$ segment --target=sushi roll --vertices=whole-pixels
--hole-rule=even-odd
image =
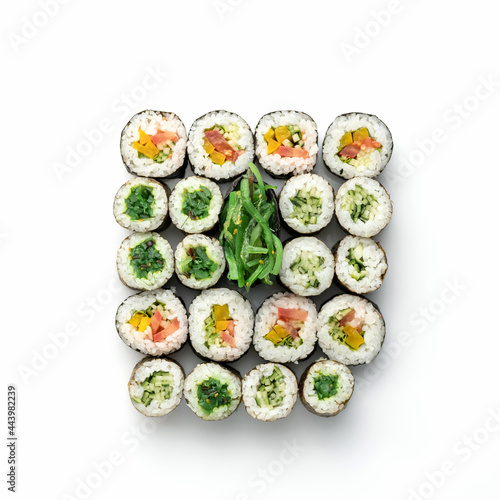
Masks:
[[[310,116],[302,112],[288,110],[284,111],[277,111],[264,115],[258,122],[255,133],[256,149],[256,155],[261,165],[270,175],[280,178],[287,178],[293,175],[303,174],[311,171],[315,166],[317,159],[318,147],[317,143],[318,137],[316,124]]]
[[[203,290],[194,300],[189,307],[189,336],[192,347],[199,356],[205,359],[221,362],[231,362],[237,360],[248,350],[252,340],[252,336],[254,320],[254,314],[250,302],[236,291],[225,288]]]
[[[328,247],[320,240],[315,237],[300,237],[291,240],[284,246],[282,265],[279,273],[279,277],[284,286],[297,295],[308,296],[315,296],[320,294],[331,286],[334,275],[334,261],[332,253]]]
[[[380,288],[384,279],[388,266],[385,252],[380,244],[369,238],[363,238],[355,236],[346,236],[334,247],[335,271],[335,276],[340,286],[350,292],[361,294],[372,292]]]
[[[164,178],[182,175],[187,163],[186,149],[187,145],[187,132],[181,120],[173,113],[160,111],[146,110],[133,116],[124,128],[121,134],[120,148],[123,161],[128,171],[132,174],[145,177]]]
[[[175,271],[180,282],[186,286],[193,289],[205,289],[214,286],[219,280],[222,275],[225,268],[225,263],[224,252],[218,240],[204,235],[187,235],[178,245],[175,252]]]
[[[146,233],[135,233],[124,239],[117,253],[117,269],[120,280],[126,285],[132,288],[142,290],[152,290],[163,287],[174,273],[174,258],[173,251],[168,241],[161,237],[158,233],[152,232]]]
[[[274,421],[288,416],[292,410],[296,402],[298,394],[298,386],[297,379],[294,373],[284,365],[272,363],[268,363],[259,365],[250,371],[244,378],[242,382],[242,397],[247,413],[254,418],[264,421]]]
[[[317,340],[316,329],[317,312],[315,304],[307,298],[285,292],[275,294],[266,299],[256,314],[253,344],[258,354],[265,360],[278,363],[297,362],[308,357],[313,351]]]
[[[393,144],[391,133],[383,121],[374,115],[359,113],[348,113],[337,117],[328,128],[323,145],[323,160],[330,170],[335,174],[346,179],[360,176],[369,177],[374,177],[380,174],[388,162],[392,154]]]
[[[321,348],[329,358],[348,365],[366,364],[372,361],[380,352],[385,336],[385,324],[383,318],[378,309],[372,302],[362,297],[348,294],[343,294],[335,297],[323,305],[318,315],[318,341]]]
[[[354,236],[371,237],[377,234],[386,227],[390,220],[392,215],[392,204],[389,195],[383,186],[376,180],[364,177],[358,177],[349,180],[342,184],[338,190],[335,200],[335,214],[340,225],[345,231]]]
[[[284,184],[279,197],[279,206],[282,219],[291,231],[297,233],[310,235],[318,232],[329,224],[333,216],[334,210],[334,192],[332,187],[327,180],[315,174],[302,174],[291,178]]]
[[[249,126],[239,115],[223,110],[209,112],[196,120],[190,129],[187,150],[194,174],[221,181],[227,181],[233,179],[246,171],[249,163],[254,160],[254,142],[252,132]]]
[[[159,358],[145,357],[136,365],[132,373],[128,386],[130,398],[133,405],[137,410],[146,416],[156,417],[163,416],[170,413],[178,406],[181,401],[184,383],[184,374],[180,365],[174,361],[167,358]]]
[[[231,370],[216,363],[204,363],[196,366],[193,370],[186,378],[184,384],[184,396],[188,406],[196,415],[204,420],[211,421],[221,420],[230,416],[237,408],[241,400],[241,377],[235,370]]]
[[[301,378],[299,388],[299,392],[301,400],[307,410],[316,415],[324,417],[328,417],[335,416],[346,407],[353,393],[355,381],[352,373],[348,367],[338,362],[330,360],[320,360],[312,364],[307,368]]]
[[[180,299],[172,291],[162,290],[146,291],[131,296],[124,300],[117,310],[115,324],[119,335],[123,342],[133,349],[146,355],[155,356],[168,355],[180,349],[186,341],[188,336],[188,322],[186,310]]]
[[[168,224],[168,196],[166,188],[160,183],[152,179],[138,177],[128,181],[120,187],[115,197],[113,208],[114,216],[116,220],[123,228],[138,232],[144,232],[156,230],[162,230],[166,228]]]
[[[215,228],[223,205],[223,198],[220,188],[212,181],[205,178],[195,176],[191,176],[179,181],[173,190],[170,197],[169,204],[170,216],[173,223],[178,229],[188,234],[200,233],[210,231]]]

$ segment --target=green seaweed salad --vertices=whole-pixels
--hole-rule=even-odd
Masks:
[[[254,283],[259,282],[270,285],[273,283],[270,276],[278,274],[281,266],[283,251],[282,243],[276,233],[278,229],[277,223],[278,219],[276,198],[270,193],[277,187],[265,184],[257,168],[253,163],[249,163],[249,169],[230,194],[225,204],[220,217],[220,225],[221,229],[220,242],[223,247],[228,267],[228,279],[237,281],[239,287],[245,287],[247,292]]]

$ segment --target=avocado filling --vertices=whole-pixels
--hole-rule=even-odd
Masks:
[[[218,264],[207,255],[207,246],[199,246],[197,247],[189,247],[186,252],[188,256],[180,262],[180,267],[182,274],[189,278],[193,278],[197,280],[202,280],[211,278],[213,274],[218,268]]]
[[[234,331],[235,325],[234,320],[231,318],[228,305],[224,304],[225,305],[214,305],[212,308],[212,313],[206,318],[204,323],[205,327],[205,345],[208,349],[212,346],[221,347],[235,347]]]
[[[125,200],[126,209],[125,213],[129,216],[131,220],[142,220],[151,218],[154,214],[153,206],[155,201],[152,188],[144,185],[140,185],[132,188],[129,195]]]
[[[304,144],[303,136],[299,126],[295,125],[290,125],[286,126],[272,127],[264,134],[264,139],[268,146],[267,154],[280,153],[279,151],[280,146],[303,150]]]
[[[318,216],[321,215],[322,207],[321,192],[315,187],[308,190],[305,188],[298,190],[295,196],[289,199],[294,207],[294,211],[290,214],[290,218],[294,218],[306,226],[310,224],[316,224]]]
[[[174,380],[173,376],[168,372],[160,371],[156,371],[140,384],[145,389],[141,398],[133,397],[132,399],[139,404],[144,404],[146,407],[150,405],[152,401],[157,401],[159,406],[166,400],[170,399]]]
[[[366,268],[364,263],[363,252],[364,247],[360,242],[356,247],[349,249],[349,259],[348,264],[353,266],[354,269],[350,276],[357,281],[362,279],[367,275]]]
[[[339,375],[325,374],[320,373],[319,375],[314,378],[314,389],[317,395],[319,400],[327,399],[336,395],[338,391]]]
[[[360,220],[363,222],[374,220],[376,216],[379,204],[378,199],[364,188],[356,184],[354,189],[349,190],[343,197],[342,209],[347,211],[354,223]]]
[[[158,250],[153,239],[151,238],[140,243],[130,250],[130,263],[134,271],[138,278],[143,278],[147,276],[149,272],[154,273],[161,271],[164,266],[164,261],[163,257]]]
[[[209,214],[209,206],[212,199],[212,194],[210,190],[204,186],[200,186],[199,189],[191,191],[185,190],[183,197],[181,212],[192,220],[197,220],[206,218]]]
[[[270,376],[262,376],[260,380],[260,385],[255,396],[255,400],[259,407],[272,409],[280,405],[284,398],[286,387],[283,374],[279,368],[275,366],[273,372]]]
[[[290,268],[296,275],[298,274],[304,277],[304,281],[303,285],[306,289],[311,288],[317,288],[321,285],[318,279],[317,280],[316,272],[320,271],[325,262],[325,258],[317,255],[309,251],[302,251],[299,256],[295,259]]]
[[[216,409],[223,406],[228,406],[231,402],[231,396],[228,389],[228,385],[215,378],[211,377],[198,384],[197,390],[198,404],[202,411],[208,415],[210,415]]]
[[[347,346],[351,350],[357,351],[361,345],[365,343],[364,338],[365,333],[363,330],[364,326],[359,318],[356,318],[354,309],[350,308],[346,308],[331,316],[328,321],[329,325],[329,332],[332,339]]]

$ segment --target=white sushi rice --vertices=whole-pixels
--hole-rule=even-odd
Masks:
[[[320,240],[314,237],[299,237],[288,242],[283,249],[283,254],[282,265],[279,274],[280,279],[284,285],[294,293],[298,295],[307,296],[315,296],[320,294],[331,286],[334,275],[334,260],[333,255],[329,248]],[[323,259],[323,263],[317,265],[317,269],[312,274],[305,273],[301,270],[312,268],[307,259],[311,257]],[[315,279],[319,282],[318,286],[314,286]],[[300,259],[300,264],[295,263]]]
[[[214,182],[206,178],[194,176],[190,176],[179,181],[173,190],[170,197],[169,204],[170,216],[173,223],[177,228],[186,233],[200,233],[210,230],[217,224],[219,215],[222,209],[223,203],[223,197],[219,186]],[[212,197],[208,206],[208,217],[193,220],[186,214],[182,213],[183,205],[186,194],[189,192],[199,191],[202,186],[207,188],[211,193]]]
[[[129,287],[141,290],[151,290],[161,288],[170,279],[174,272],[174,256],[172,248],[167,240],[161,237],[158,233],[152,232],[146,233],[135,233],[124,239],[117,253],[117,266],[118,274],[123,283]],[[157,249],[163,258],[163,268],[159,271],[154,273],[150,272],[143,278],[139,278],[131,265],[131,260],[130,253],[132,249],[144,241],[152,238]]]
[[[179,350],[186,341],[188,334],[188,322],[186,310],[180,299],[171,290],[156,290],[154,291],[146,291],[129,297],[119,306],[116,316],[116,327],[119,334],[124,343],[135,350],[147,355],[158,356],[169,354]],[[163,319],[167,321],[176,319],[180,322],[178,330],[159,342],[152,341],[152,331],[149,325],[144,332],[140,332],[137,327],[135,327],[129,323],[135,312],[144,311],[154,304],[156,301],[165,304],[162,313]]]
[[[236,291],[225,288],[218,288],[202,291],[193,301],[189,308],[189,336],[193,348],[201,357],[217,361],[234,361],[241,357],[248,349],[251,343],[254,323],[254,313],[249,301]],[[212,313],[214,305],[223,305],[228,304],[230,317],[234,320],[234,331],[235,347],[212,345],[208,348],[205,344],[205,321]]]
[[[332,187],[327,180],[316,174],[303,174],[290,178],[284,185],[279,197],[279,206],[282,217],[286,224],[292,229],[300,233],[307,234],[319,231],[328,225],[333,216],[334,210],[334,192]],[[292,216],[296,208],[290,199],[296,196],[301,191],[311,192],[311,190],[316,190],[319,194],[321,201],[321,210],[317,217],[316,223],[306,224],[299,220],[296,216]]]
[[[242,381],[242,390],[243,402],[248,413],[254,418],[264,421],[274,421],[288,416],[292,410],[296,402],[298,394],[298,386],[297,379],[294,373],[284,365],[272,363],[258,365],[247,374]],[[279,404],[272,408],[260,407],[256,400],[256,394],[261,383],[262,377],[268,377],[272,375],[275,367],[279,368],[283,376],[283,381],[285,385],[285,395],[283,399]]]
[[[392,202],[386,190],[379,182],[374,179],[363,177],[357,177],[347,181],[341,185],[337,192],[335,200],[335,214],[339,223],[346,231],[352,235],[364,237],[370,237],[374,236],[387,226],[392,216]],[[355,223],[347,209],[343,208],[349,190],[354,190],[356,185],[365,189],[376,198],[379,204],[376,210],[375,219],[366,221],[359,218]]]
[[[372,303],[362,297],[347,294],[343,294],[335,297],[326,303],[319,312],[317,325],[318,329],[318,343],[321,348],[329,358],[338,361],[347,365],[352,365],[365,364],[371,362],[379,353],[383,343],[385,335],[385,326],[384,321],[380,313]],[[365,343],[361,344],[358,350],[352,350],[346,345],[333,339],[329,332],[330,328],[329,319],[337,313],[347,308],[354,309],[356,318],[359,318],[363,325],[364,339]]]
[[[248,124],[237,114],[221,110],[210,112],[197,119],[193,124],[189,132],[189,138],[187,148],[189,159],[195,174],[207,177],[211,179],[220,180],[230,179],[243,173],[247,170],[249,162],[253,161],[254,157],[254,141],[252,132]],[[233,149],[243,149],[246,151],[239,156],[235,163],[227,161],[221,165],[214,163],[203,148],[205,133],[206,129],[211,129],[217,125],[225,127],[233,126],[237,129],[236,136],[240,136],[233,144],[229,141]]]
[[[152,177],[164,177],[174,174],[183,164],[185,159],[187,142],[187,132],[181,120],[173,113],[149,110],[145,110],[133,116],[129,122],[122,131],[120,148],[123,160],[130,171],[139,176]],[[179,136],[179,140],[175,145],[172,152],[172,156],[161,163],[157,163],[148,157],[139,158],[137,150],[133,148],[133,143],[139,140],[139,128],[147,134],[151,136],[161,131],[175,132]]]
[[[347,179],[359,176],[374,177],[381,173],[391,157],[393,146],[392,136],[386,125],[377,117],[373,115],[360,113],[348,113],[337,117],[332,123],[327,130],[323,146],[323,159],[326,165],[336,174]],[[347,133],[356,131],[361,128],[367,128],[371,137],[382,145],[381,150],[375,150],[368,154],[361,155],[361,158],[353,159],[348,163],[342,161],[337,154],[339,151],[341,138]]]
[[[369,238],[364,238],[352,236],[347,236],[342,239],[337,248],[334,255],[335,261],[335,274],[342,285],[350,291],[360,294],[372,292],[376,290],[381,286],[388,267],[385,253],[380,244]],[[349,265],[349,259],[350,249],[357,248],[359,244],[363,246],[363,260],[365,276],[358,281],[351,275],[356,271],[353,265]]]
[[[315,304],[309,298],[301,297],[287,292],[275,294],[266,299],[256,314],[253,341],[254,347],[259,355],[265,360],[278,363],[294,362],[295,363],[307,357],[313,350],[317,340],[316,331],[317,312]],[[308,316],[302,328],[298,330],[300,338],[302,339],[302,343],[299,347],[279,346],[274,345],[273,342],[265,337],[280,320],[278,308],[295,309],[300,309],[308,312]]]
[[[186,378],[184,384],[184,397],[190,409],[199,417],[205,420],[221,420],[230,416],[237,408],[241,400],[241,380],[236,374],[216,363],[205,363],[198,364]],[[209,378],[214,378],[227,385],[229,393],[231,397],[231,403],[214,409],[212,413],[208,414],[199,407],[197,393],[199,385]]]
[[[316,124],[311,117],[304,113],[295,111],[276,111],[263,116],[258,123],[255,134],[256,140],[256,154],[262,167],[269,172],[276,176],[304,174],[311,171],[315,166],[317,159],[318,147],[317,143],[318,137]],[[268,154],[268,146],[264,136],[271,127],[287,126],[289,125],[295,125],[299,126],[303,136],[304,145],[304,149],[309,152],[309,158],[297,158],[281,157],[278,153]]]
[[[226,262],[223,249],[218,240],[204,235],[194,234],[185,237],[178,245],[175,252],[175,270],[178,278],[184,286],[194,289],[205,289],[215,285],[221,277],[224,271]],[[202,280],[198,280],[192,275],[187,276],[182,272],[181,263],[187,258],[191,258],[187,253],[189,249],[200,247],[206,247],[206,253],[208,257],[217,264],[217,268],[210,277]]]
[[[138,232],[152,231],[163,225],[168,213],[168,198],[167,193],[163,185],[152,179],[138,177],[129,180],[120,187],[115,197],[113,208],[114,215],[117,222],[126,229]],[[126,212],[128,208],[126,200],[131,193],[133,188],[137,188],[139,186],[144,186],[152,189],[152,194],[154,201],[151,207],[153,211],[153,217],[144,219],[132,220]]]
[[[137,364],[133,372],[128,385],[130,398],[132,403],[136,409],[145,415],[156,417],[165,415],[173,411],[179,404],[182,397],[184,382],[184,375],[181,367],[176,363],[171,360],[165,359],[155,359],[146,357]],[[141,385],[145,380],[158,371],[162,371],[167,372],[173,376],[173,381],[171,394],[170,398],[165,400],[160,404],[155,399],[147,406],[141,403],[138,403],[131,398],[141,399],[145,390]]]

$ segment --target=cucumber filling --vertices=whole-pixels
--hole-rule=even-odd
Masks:
[[[317,278],[316,273],[321,270],[325,262],[325,258],[317,255],[310,251],[302,251],[298,257],[294,261],[290,267],[291,271],[296,275],[299,275],[303,277],[303,285],[306,289],[313,288],[317,288],[320,286],[320,282]]]
[[[365,188],[356,184],[354,189],[349,190],[343,197],[342,204],[342,209],[348,212],[353,222],[357,222],[359,220],[364,223],[375,219],[378,211],[379,203],[376,197],[368,192]]]
[[[273,372],[270,376],[262,376],[260,380],[260,384],[256,393],[255,400],[259,407],[272,409],[280,405],[284,399],[286,387],[283,374],[278,367],[274,367]]]
[[[364,262],[363,253],[364,247],[360,242],[356,247],[349,249],[349,259],[348,264],[354,268],[351,273],[351,277],[357,281],[361,280],[367,275],[366,268]]]
[[[315,187],[308,190],[305,188],[298,190],[295,196],[289,199],[295,209],[290,215],[291,218],[295,218],[301,223],[305,225],[316,224],[319,215],[321,215],[322,207],[321,192]]]
[[[159,407],[165,400],[170,399],[174,382],[173,375],[168,372],[162,371],[156,371],[143,381],[141,385],[143,389],[143,393],[141,398],[134,397],[132,398],[137,404],[142,404],[146,407],[150,405],[152,401],[156,401]]]

